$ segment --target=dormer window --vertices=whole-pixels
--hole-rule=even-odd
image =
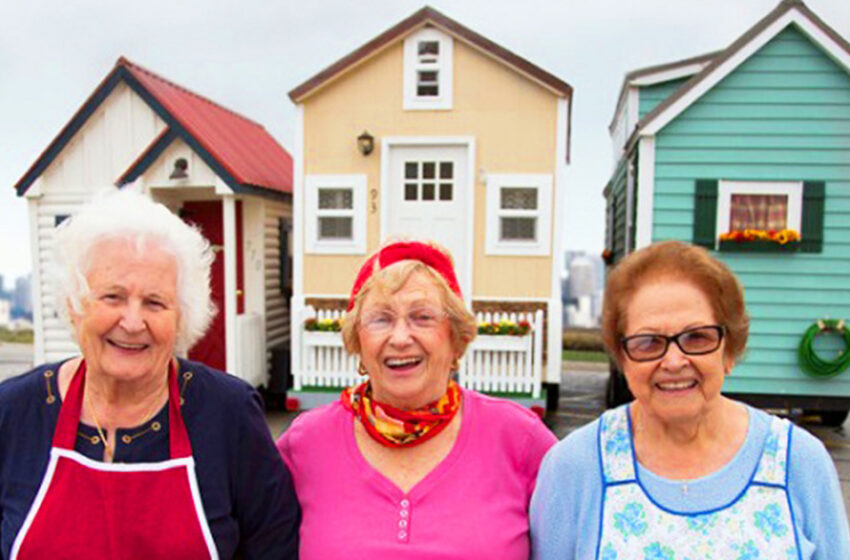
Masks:
[[[406,38],[404,48],[404,110],[422,110],[451,109],[452,99],[452,57],[453,43],[451,37],[433,28],[425,28]]]

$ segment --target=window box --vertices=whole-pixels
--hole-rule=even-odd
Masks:
[[[746,241],[724,240],[720,240],[718,250],[721,252],[751,252],[774,253],[782,253],[797,252],[801,245],[800,241],[790,241],[784,244],[773,241],[761,240]]]
[[[304,346],[324,346],[339,347],[343,346],[343,340],[340,332],[310,331],[304,331],[302,334]]]
[[[478,335],[473,341],[471,346],[477,350],[502,351],[527,351],[531,346],[531,332],[523,336],[501,335]]]

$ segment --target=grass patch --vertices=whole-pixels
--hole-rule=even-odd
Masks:
[[[608,355],[604,352],[585,350],[570,350],[566,349],[562,351],[562,361],[585,362],[605,363],[608,362]]]
[[[590,329],[570,328],[566,328],[563,332],[563,348],[566,350],[576,350],[585,351],[604,352],[604,347],[602,339],[601,330],[597,328]]]
[[[0,342],[15,343],[23,343],[32,344],[34,340],[34,334],[32,330],[11,330],[4,328],[0,328]]]

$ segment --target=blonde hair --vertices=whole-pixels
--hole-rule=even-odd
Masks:
[[[469,344],[477,335],[477,326],[474,316],[462,300],[449,286],[444,278],[424,263],[416,260],[402,260],[380,269],[379,259],[375,259],[373,272],[355,297],[353,308],[346,315],[342,328],[342,335],[346,350],[352,354],[357,354],[361,351],[358,331],[363,303],[368,293],[372,292],[387,299],[393,294],[399,291],[413,274],[420,272],[426,275],[440,291],[443,308],[449,317],[453,347],[458,357],[462,356]],[[427,243],[452,259],[447,250],[435,243]]]

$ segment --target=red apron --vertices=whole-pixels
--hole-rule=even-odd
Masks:
[[[169,430],[170,460],[153,463],[105,463],[89,459],[74,450],[83,399],[86,367],[84,360],[71,382],[59,414],[47,470],[34,501],[12,547],[11,558],[34,559],[201,559],[218,558],[201,502],[189,440],[180,412],[176,371],[172,365],[169,371]]]

